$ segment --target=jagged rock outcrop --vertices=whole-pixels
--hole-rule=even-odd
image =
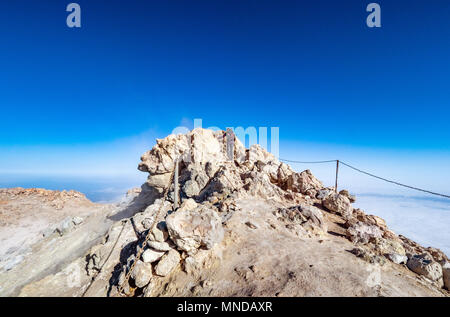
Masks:
[[[142,156],[138,169],[149,173],[148,180],[141,190],[133,191],[133,198],[123,203],[120,211],[113,215],[118,221],[110,229],[101,244],[91,247],[84,258],[75,263],[85,274],[82,286],[73,291],[77,297],[83,291],[88,296],[119,296],[119,289],[127,296],[394,296],[438,296],[447,295],[441,286],[448,287],[448,259],[439,249],[424,248],[416,243],[389,230],[384,220],[352,207],[357,198],[344,189],[337,193],[333,187],[325,187],[309,170],[297,172],[258,145],[252,145],[248,150],[230,132],[196,129],[184,135],[172,135],[157,141],[156,146]],[[22,290],[22,295],[34,294],[48,285],[56,285],[64,278],[56,274],[31,284]],[[370,267],[383,266],[381,283],[375,286],[368,282]],[[179,206],[175,206],[175,190],[172,178],[177,159],[179,167]],[[235,146],[230,159],[227,146],[230,136]],[[145,238],[149,241],[142,251]],[[130,280],[124,279],[130,273]]]
[[[324,188],[323,184],[318,180],[313,175],[310,170],[306,170],[300,173],[291,173],[287,178],[284,188],[286,190],[292,190],[293,192],[297,192],[312,197],[316,197],[318,191]]]
[[[169,179],[175,167],[174,160],[178,158],[180,165],[181,197],[192,198],[198,201],[203,201],[216,194],[225,193],[229,194],[259,196],[278,199],[284,194],[283,188],[288,189],[295,193],[310,193],[313,198],[318,190],[324,186],[308,171],[296,174],[285,164],[280,162],[271,154],[258,145],[252,145],[247,151],[238,139],[234,137],[234,160],[229,160],[225,154],[224,147],[226,147],[226,134],[223,130],[215,132],[202,129],[196,129],[185,135],[170,136],[162,140],[158,140],[156,146],[141,157],[142,161],[139,165],[139,170],[149,172],[148,184],[162,191],[169,183]],[[172,187],[168,197],[173,197]]]
[[[384,265],[388,259],[395,264],[407,264],[413,272],[436,280],[439,267],[443,277],[441,265],[436,262],[427,265],[406,254],[412,247],[389,229],[383,219],[376,216],[365,214],[362,210],[353,208],[352,204],[357,198],[346,190],[336,193],[333,188],[327,188],[308,170],[298,173],[294,171],[286,164],[280,162],[272,155],[258,145],[254,145],[247,149],[236,139],[233,160],[229,160],[226,154],[226,142],[227,134],[223,131],[216,132],[200,129],[196,129],[185,135],[173,135],[158,141],[156,146],[142,156],[139,170],[149,172],[148,184],[161,192],[169,186],[169,200],[173,201],[175,193],[170,181],[170,177],[175,167],[174,162],[177,158],[180,163],[180,196],[183,202],[180,208],[168,213],[163,222],[163,230],[157,233],[149,233],[152,237],[144,257],[144,262],[153,263],[158,276],[167,276],[181,262],[185,271],[191,273],[198,272],[201,261],[198,256],[222,243],[226,234],[223,225],[231,219],[238,209],[236,201],[248,197],[259,197],[265,200],[270,200],[286,206],[275,209],[272,214],[288,230],[302,236],[311,237],[327,237],[329,219],[323,213],[330,212],[342,218],[346,237],[353,243],[358,246],[353,253],[367,262]],[[251,230],[261,230],[261,225],[250,219],[242,223]],[[277,228],[277,224],[270,222],[270,228]],[[438,257],[441,253],[435,250],[434,255]],[[317,207],[324,206],[322,210]],[[167,231],[169,236],[163,234]]]

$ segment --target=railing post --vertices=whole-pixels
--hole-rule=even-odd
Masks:
[[[338,186],[338,178],[339,164],[339,160],[336,160],[336,171],[335,186],[335,191],[337,194]]]
[[[235,135],[232,129],[231,128],[227,128],[226,133],[226,147],[227,157],[228,161],[234,161],[234,151],[235,139]]]
[[[179,185],[178,181],[179,175],[179,162],[178,157],[175,161],[175,165],[174,180],[174,210],[178,208],[179,202]]]

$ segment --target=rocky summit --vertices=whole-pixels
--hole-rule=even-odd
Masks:
[[[82,196],[72,193],[72,213],[65,214],[60,226],[39,237],[19,261],[12,260],[0,275],[0,294],[4,296],[289,296],[449,296],[450,264],[446,255],[438,249],[422,246],[390,230],[384,220],[352,206],[357,198],[347,191],[326,187],[308,170],[297,172],[258,145],[245,148],[232,132],[195,129],[186,134],[171,135],[157,141],[154,147],[142,155],[138,169],[148,174],[148,179],[140,188],[131,190],[121,202],[113,205],[91,204]],[[16,196],[4,191],[0,192],[0,210],[11,204],[25,208],[30,194],[15,190]],[[73,205],[74,201],[82,209],[90,208],[90,212],[81,216]],[[66,204],[55,204],[48,203],[47,208],[62,209]],[[44,193],[42,197],[60,197]]]

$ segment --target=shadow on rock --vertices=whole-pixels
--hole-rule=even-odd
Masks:
[[[119,206],[119,211],[113,215],[107,218],[113,221],[119,221],[123,219],[132,217],[137,213],[143,210],[154,203],[156,199],[160,198],[161,196],[160,192],[154,188],[149,186],[146,183],[141,186],[141,192],[136,196],[131,198],[131,201],[123,203],[122,202],[123,206]]]

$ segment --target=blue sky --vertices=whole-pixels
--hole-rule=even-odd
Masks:
[[[225,0],[159,1],[79,0],[82,10],[82,28],[70,29],[65,25],[67,1],[3,1],[0,5],[0,100],[1,114],[0,137],[0,173],[76,174],[87,173],[141,175],[135,170],[141,154],[152,145],[155,137],[164,137],[180,124],[202,117],[205,126],[255,126],[280,127],[280,153],[294,159],[343,159],[360,167],[402,181],[449,192],[450,130],[448,126],[450,91],[450,4],[446,1],[380,1],[382,25],[380,29],[370,29],[365,25],[367,1],[271,1]],[[328,168],[312,170],[327,179]],[[348,184],[361,180],[348,175]]]

